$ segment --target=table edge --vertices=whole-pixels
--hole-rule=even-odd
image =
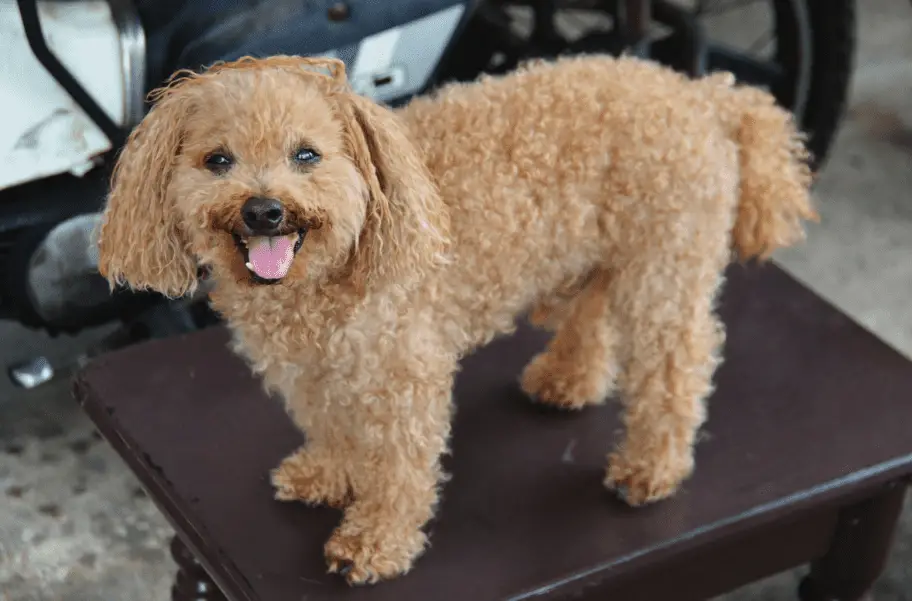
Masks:
[[[220,589],[230,601],[262,601],[242,572],[220,549],[207,542],[204,531],[195,525],[198,520],[183,508],[185,504],[179,503],[170,483],[151,462],[146,454],[134,452],[138,445],[122,435],[117,426],[116,418],[91,400],[86,401],[91,395],[85,391],[87,384],[80,375],[73,380],[72,391],[81,408],[91,417],[99,432],[116,451],[123,461],[128,464],[139,481],[149,492],[149,497]],[[210,562],[211,557],[219,559],[218,563]]]
[[[863,469],[795,494],[760,505],[738,514],[684,533],[680,536],[606,562],[559,580],[544,584],[508,598],[504,601],[528,601],[570,585],[576,585],[577,590],[604,585],[607,581],[607,572],[614,572],[611,576],[621,576],[632,571],[637,560],[655,552],[668,551],[677,547],[682,547],[681,551],[690,550],[717,538],[715,533],[728,530],[731,535],[762,527],[773,520],[778,510],[788,507],[790,513],[798,513],[818,507],[837,507],[852,501],[863,492],[875,490],[891,482],[905,480],[912,484],[912,453]]]

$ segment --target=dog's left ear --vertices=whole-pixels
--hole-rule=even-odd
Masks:
[[[340,107],[346,126],[346,135],[351,158],[367,184],[369,198],[366,220],[350,265],[353,283],[360,288],[369,288],[379,282],[393,282],[399,285],[409,285],[419,281],[424,274],[445,260],[449,229],[449,215],[422,157],[409,139],[404,126],[392,111],[350,91],[340,92]]]

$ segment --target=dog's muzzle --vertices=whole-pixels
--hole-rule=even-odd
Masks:
[[[253,280],[259,283],[276,283],[288,274],[296,253],[300,250],[307,232],[306,228],[289,230],[283,205],[276,199],[260,197],[252,197],[245,202],[240,211],[243,222],[247,230],[247,235],[235,233],[234,238],[239,249],[244,255],[245,264]]]

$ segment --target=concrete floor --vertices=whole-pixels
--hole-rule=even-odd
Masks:
[[[164,601],[168,598],[173,567],[165,549],[171,530],[114,453],[99,441],[62,384],[27,393],[14,390],[0,381],[0,601]],[[897,348],[912,358],[912,306],[907,302],[912,285],[912,119],[912,6],[907,0],[865,0],[860,3],[860,50],[850,113],[818,188],[823,223],[813,228],[808,244],[777,256],[781,264]],[[912,601],[912,503],[902,523],[890,565],[874,591],[877,601]],[[40,352],[64,358],[93,336],[52,341],[4,323],[0,328],[0,365]],[[727,601],[777,601],[793,598],[799,572],[783,574],[724,596]]]

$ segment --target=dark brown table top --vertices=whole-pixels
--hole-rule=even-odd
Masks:
[[[273,501],[267,472],[303,441],[276,401],[268,400],[244,365],[226,350],[227,334],[221,328],[131,348],[96,360],[79,378],[76,391],[85,408],[233,599],[272,601],[316,601],[328,599],[471,601],[531,598],[559,584],[567,593],[592,582],[641,569],[653,550],[685,551],[818,503],[835,502],[859,490],[912,471],[912,364],[776,268],[732,268],[720,310],[729,329],[724,366],[719,370],[704,441],[699,445],[696,473],[675,499],[635,511],[614,500],[601,486],[605,458],[619,427],[616,404],[569,415],[533,407],[515,384],[524,364],[547,338],[526,326],[467,359],[456,386],[458,408],[450,470],[454,477],[444,488],[444,501],[432,531],[432,548],[407,577],[371,588],[350,589],[326,573],[321,546],[340,516],[335,511]]]

